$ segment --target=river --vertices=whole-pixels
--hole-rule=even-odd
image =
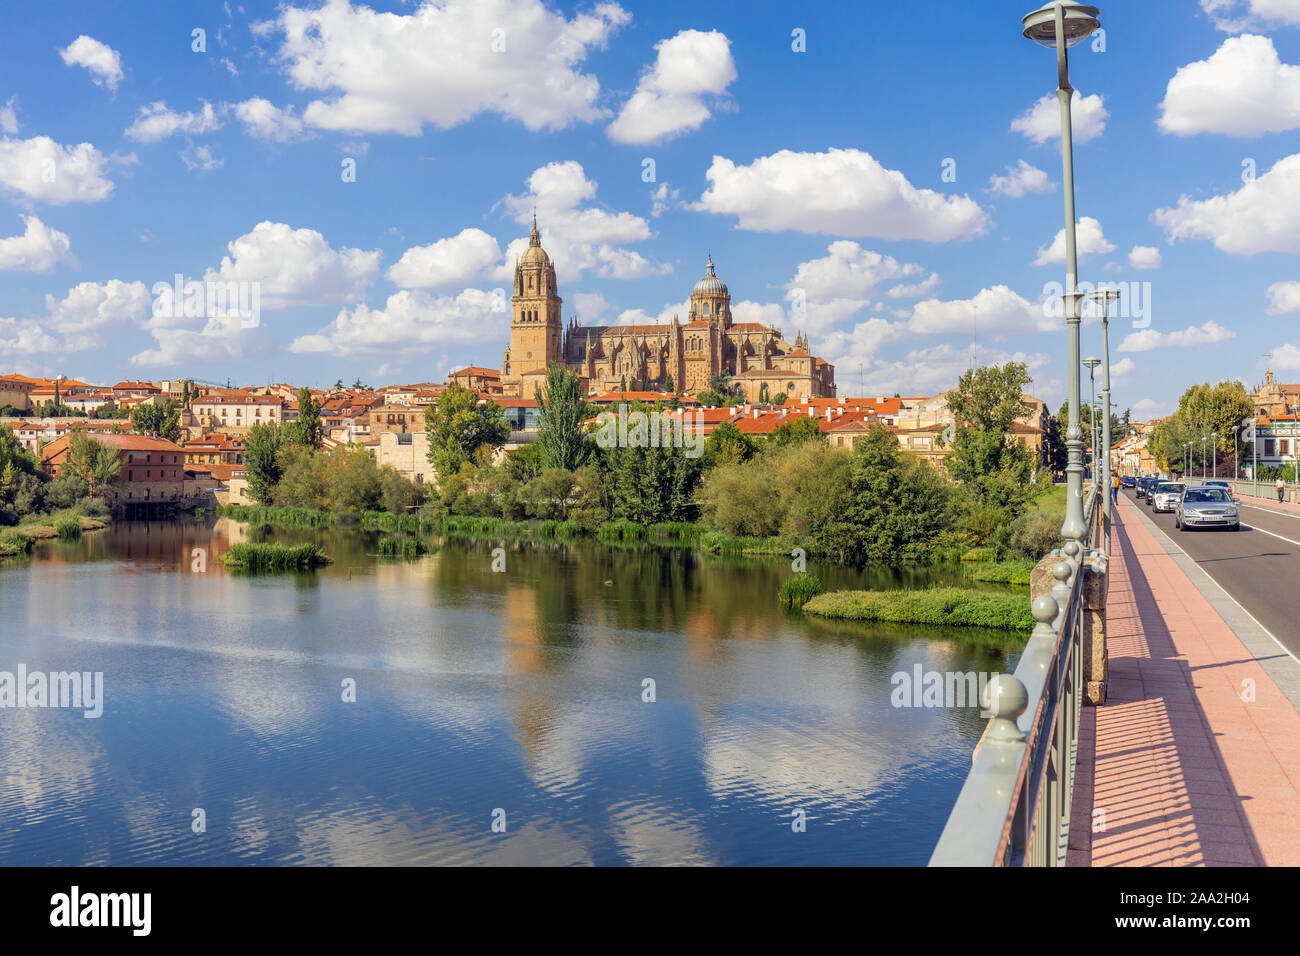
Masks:
[[[0,864],[71,864],[924,865],[964,779],[983,722],[974,708],[894,708],[889,701],[896,671],[997,672],[1015,667],[1015,643],[990,634],[809,620],[776,602],[790,560],[713,558],[679,547],[443,539],[417,561],[377,557],[376,535],[348,530],[294,531],[209,521],[119,524],[76,541],[42,541],[32,556],[0,562],[0,670],[102,672],[103,715],[92,719],[73,709],[0,708]],[[218,557],[236,540],[318,541],[336,563],[315,572],[258,576],[227,572]],[[831,587],[889,587],[949,581],[952,572],[857,571],[808,564]]]

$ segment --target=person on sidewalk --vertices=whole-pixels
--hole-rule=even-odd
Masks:
[[[1118,496],[1121,484],[1118,474],[1113,474],[1111,486],[1112,494],[1112,502],[1117,503]]]
[[[1276,487],[1278,502],[1283,503],[1284,501],[1286,486],[1285,480],[1279,476],[1276,481],[1275,487]]]

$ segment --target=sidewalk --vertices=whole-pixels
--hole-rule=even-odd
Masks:
[[[1203,595],[1135,514],[1123,520],[1133,505],[1122,495],[1115,516],[1108,610],[1109,688],[1105,706],[1083,708],[1073,809],[1067,864],[1073,866],[1300,865],[1300,715]]]
[[[1239,495],[1240,500],[1244,503],[1270,507],[1277,510],[1284,511],[1293,512],[1300,515],[1300,504],[1289,502],[1279,503],[1275,497],[1270,498],[1245,495]]]

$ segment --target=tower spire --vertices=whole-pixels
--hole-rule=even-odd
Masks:
[[[533,218],[532,227],[530,235],[530,246],[536,247],[540,246],[540,239],[537,224],[536,209],[534,206],[533,213]]]

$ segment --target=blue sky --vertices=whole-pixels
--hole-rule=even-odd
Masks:
[[[104,380],[189,376],[236,383],[437,380],[462,364],[500,365],[510,315],[492,310],[535,205],[569,315],[589,324],[666,321],[679,312],[711,251],[738,318],[809,333],[814,351],[835,363],[842,394],[929,394],[950,386],[970,361],[973,328],[979,361],[1028,360],[1038,394],[1054,405],[1064,397],[1064,326],[1045,309],[1065,269],[1050,248],[1063,223],[1055,96],[1039,116],[1031,108],[1055,89],[1054,56],[1018,34],[1030,2],[955,3],[544,4],[531,0],[440,0],[436,4],[43,4],[7,23],[0,49],[0,370]],[[1075,48],[1077,194],[1083,279],[1137,290],[1145,315],[1112,322],[1116,401],[1143,416],[1167,413],[1192,381],[1300,375],[1300,0],[1156,0],[1103,6],[1104,49]],[[258,284],[258,325],[227,315],[156,315],[155,284],[184,277]],[[1099,351],[1099,326],[1086,325],[1084,353]]]

